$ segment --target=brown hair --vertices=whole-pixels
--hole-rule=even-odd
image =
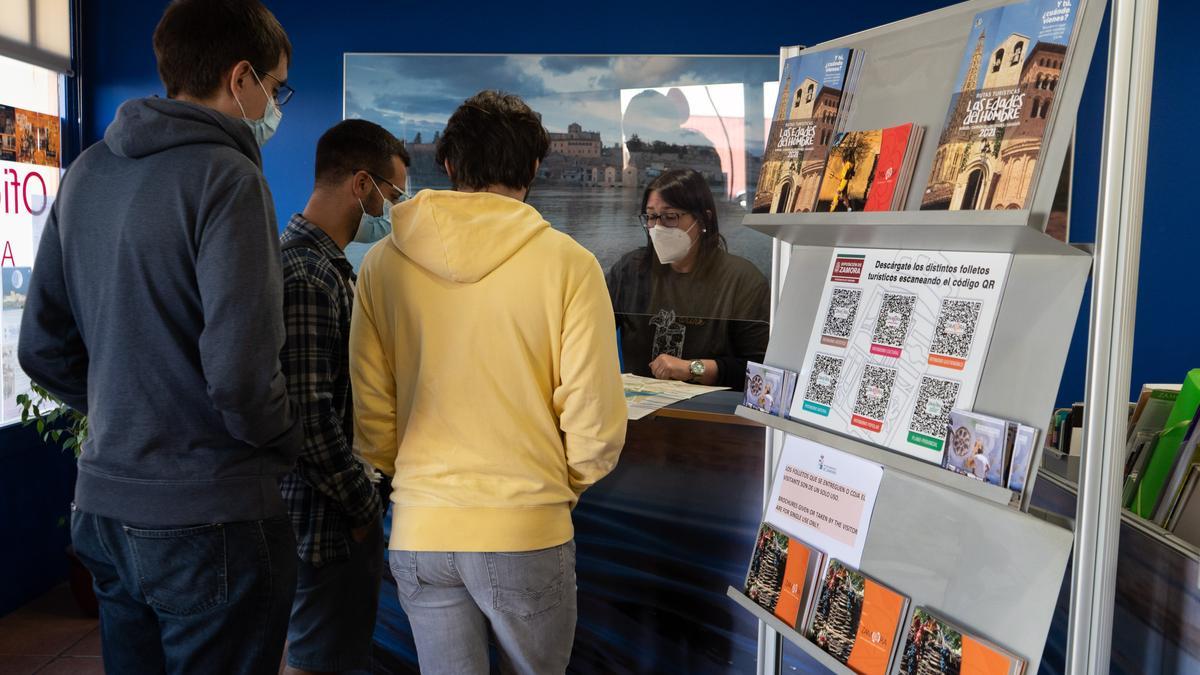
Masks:
[[[183,94],[199,98],[208,97],[219,89],[222,77],[240,61],[248,61],[261,76],[276,67],[282,59],[291,60],[291,44],[283,28],[273,14],[257,0],[174,0],[166,9],[154,32],[153,43],[159,74],[169,98]]]
[[[491,90],[484,90],[469,98],[453,113],[437,143],[435,159],[439,166],[449,161],[453,185],[479,190],[490,185],[501,185],[514,189],[528,188],[535,177],[535,164],[545,158],[549,147],[549,136],[542,124],[540,116],[517,96]]]

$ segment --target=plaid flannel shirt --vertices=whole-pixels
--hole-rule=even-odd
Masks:
[[[296,533],[300,558],[316,566],[350,557],[350,529],[369,524],[380,517],[381,503],[375,486],[364,465],[352,454],[353,414],[349,368],[349,329],[353,300],[353,271],[342,250],[319,228],[296,213],[280,238],[283,245],[298,238],[307,242],[282,252],[286,341],[280,357],[291,398],[299,404],[305,437],[296,468],[284,478],[280,486]]]

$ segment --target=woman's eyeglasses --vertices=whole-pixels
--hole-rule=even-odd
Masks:
[[[687,214],[687,212],[664,212],[662,213],[646,213],[638,214],[638,219],[643,227],[648,228],[658,225],[669,228],[677,228],[681,223],[681,218]]]

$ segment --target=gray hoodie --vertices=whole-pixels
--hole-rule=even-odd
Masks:
[[[247,124],[208,108],[174,100],[151,98],[125,102],[101,142],[87,149],[67,171],[40,243],[20,332],[19,362],[31,378],[89,416],[89,433],[80,461],[75,503],[83,511],[147,526],[173,526],[258,519],[285,514],[277,483],[299,453],[301,428],[289,401],[278,357],[284,339],[280,258],[272,199],[260,168],[261,155]]]

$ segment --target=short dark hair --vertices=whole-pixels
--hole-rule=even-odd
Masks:
[[[651,194],[657,192],[662,200],[670,206],[690,214],[696,218],[702,230],[697,243],[698,247],[697,267],[702,268],[719,251],[727,250],[727,245],[719,230],[717,211],[711,188],[701,173],[691,169],[672,169],[661,174],[648,184],[642,197],[640,213],[645,213],[647,204]],[[651,248],[651,241],[647,231],[647,249]],[[652,268],[657,269],[662,266],[656,265]]]
[[[439,166],[449,162],[454,185],[479,190],[490,185],[501,185],[514,189],[525,189],[532,183],[536,172],[535,164],[545,158],[549,148],[549,136],[538,115],[518,96],[486,89],[466,100],[451,116],[437,144],[435,159]]]
[[[174,0],[166,9],[154,32],[153,43],[159,74],[169,98],[183,94],[203,98],[211,95],[218,90],[223,75],[239,62],[246,60],[262,75],[276,67],[282,58],[290,61],[292,52],[290,42],[283,28],[273,14],[257,0]]]
[[[337,182],[357,171],[364,170],[381,177],[388,178],[392,172],[392,157],[399,156],[406,167],[411,165],[410,156],[402,141],[378,124],[363,119],[347,119],[328,129],[318,140],[315,163],[315,182],[319,184]]]

